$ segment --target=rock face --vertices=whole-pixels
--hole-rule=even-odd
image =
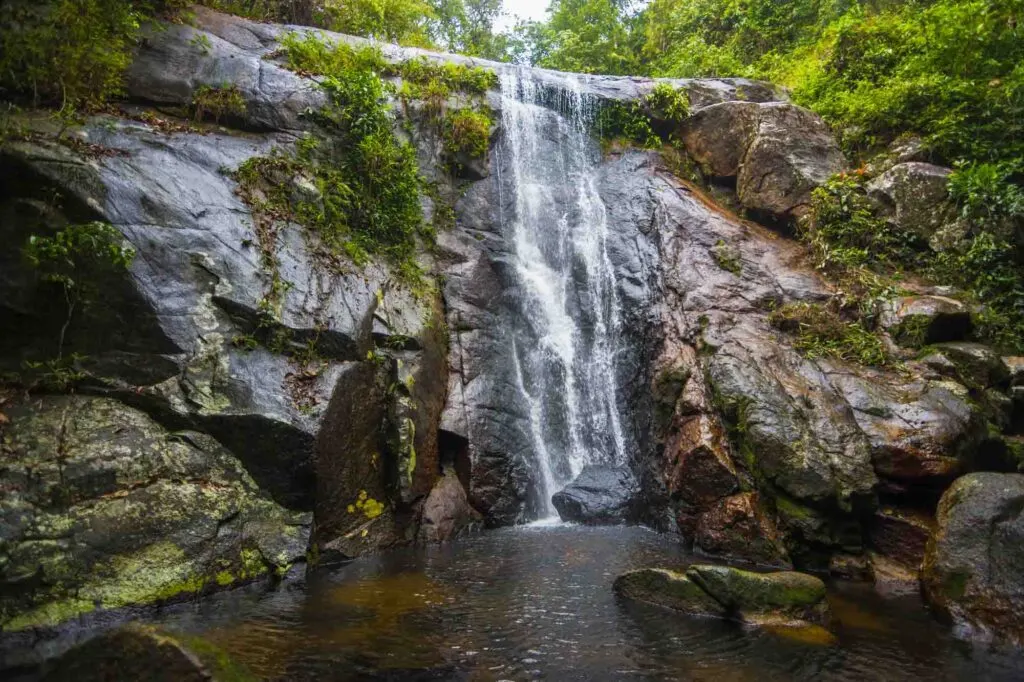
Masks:
[[[130,625],[101,635],[70,651],[44,668],[43,682],[108,682],[112,680],[152,680],[158,682],[243,682],[257,679],[210,644],[197,638],[177,637],[146,626]]]
[[[893,224],[909,232],[914,233],[927,240],[941,227],[955,217],[955,207],[949,199],[947,187],[950,169],[920,162],[907,162],[896,165],[869,183],[867,188],[869,195]]]
[[[1024,474],[975,473],[960,478],[944,493],[937,511],[937,531],[928,546],[923,568],[923,580],[926,596],[934,607],[971,631],[1023,643],[1024,639],[1024,578]]]
[[[959,341],[966,339],[972,328],[970,312],[965,305],[953,299],[939,296],[911,296],[890,301],[883,311],[880,322],[896,343],[902,346],[917,347],[938,342]]]
[[[829,613],[824,582],[810,575],[788,571],[760,574],[725,566],[690,565],[684,574],[662,569],[639,569],[619,576],[613,586],[616,592],[625,597],[698,615],[714,616],[761,624],[823,625],[828,623]]]
[[[586,467],[566,488],[552,496],[552,502],[562,520],[592,525],[633,523],[640,517],[638,486],[629,468],[592,465]]]
[[[295,561],[304,561],[311,514],[284,509],[260,490],[238,460],[207,434],[191,431],[169,432],[145,414],[112,399],[79,396],[48,397],[10,409],[0,472],[0,561],[3,567],[0,625],[7,632],[51,624],[98,609],[157,602],[263,576],[283,574]]]
[[[845,161],[831,132],[819,118],[805,109],[783,102],[754,103],[730,101],[706,107],[696,112],[683,126],[682,138],[690,155],[700,164],[707,175],[721,179],[735,178],[739,201],[744,207],[776,219],[787,220],[801,216],[809,206],[811,191],[844,168]]]
[[[763,510],[756,493],[746,492],[721,499],[700,517],[694,537],[694,544],[697,549],[713,555],[738,558],[764,565],[792,568],[791,562],[780,532],[772,518]]]

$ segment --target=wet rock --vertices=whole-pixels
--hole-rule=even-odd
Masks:
[[[744,157],[737,179],[737,193],[743,207],[782,219],[798,217],[806,212],[809,206],[811,192],[845,167],[845,161],[832,133],[824,122],[808,110],[787,103],[769,103],[760,107],[756,131]]]
[[[888,597],[903,596],[915,594],[919,594],[921,585],[919,578],[920,569],[916,566],[909,566],[872,551],[869,555],[871,579],[876,592]]]
[[[947,187],[951,169],[920,162],[899,163],[867,185],[868,194],[891,222],[903,229],[928,239],[943,225],[956,217],[956,208],[949,199]]]
[[[957,379],[969,387],[981,389],[993,386],[999,386],[1006,383],[1010,377],[1008,368],[997,353],[989,347],[982,344],[961,341],[935,344],[935,351],[954,365]]]
[[[926,547],[931,536],[935,521],[924,513],[914,510],[886,507],[877,511],[869,528],[869,543],[873,549],[888,559],[916,571],[923,561]]]
[[[562,520],[593,525],[634,523],[639,518],[638,499],[639,490],[635,479],[628,468],[593,465],[589,465],[565,488],[552,496],[552,502]]]
[[[757,493],[740,493],[720,500],[700,517],[694,538],[696,547],[709,554],[738,558],[769,566],[793,568],[780,533],[774,522],[761,508]]]
[[[829,618],[825,587],[821,580],[811,575],[789,571],[766,573],[756,573],[725,566],[692,565],[686,569],[686,576],[732,613],[738,614],[742,619],[756,622],[796,620],[825,625]]]
[[[42,679],[46,682],[110,682],[114,680],[151,680],[155,682],[241,682],[258,679],[214,646],[198,637],[176,635],[143,625],[133,624],[100,635],[69,651],[58,659],[45,666]]]
[[[953,382],[929,381],[872,370],[862,370],[857,374],[842,372],[831,377],[852,408],[857,424],[869,440],[873,466],[879,477],[896,481],[945,484],[964,469],[967,460],[986,436],[984,418],[978,405],[970,399],[965,388]]]
[[[972,327],[970,311],[960,301],[940,296],[910,296],[890,301],[883,310],[880,322],[896,343],[905,347],[917,348],[927,344],[966,339]]]
[[[685,574],[663,569],[645,568],[628,572],[619,576],[613,584],[613,589],[623,597],[696,615],[724,617],[728,614],[725,608]]]
[[[454,471],[449,470],[436,484],[424,503],[419,534],[421,540],[427,542],[443,542],[453,539],[474,526],[482,523],[482,516],[469,505],[465,490]]]
[[[862,581],[871,580],[871,566],[869,560],[866,556],[859,554],[834,553],[829,559],[829,575],[845,580]]]
[[[959,479],[943,494],[937,510],[937,530],[927,549],[922,574],[925,594],[932,605],[974,634],[1024,642],[1024,561],[1024,474],[972,473]]]
[[[5,409],[10,421],[5,434],[4,463],[0,470],[0,488],[6,492],[0,501],[0,617],[6,631],[53,625],[94,610],[155,603],[282,572],[304,558],[309,532],[310,514],[286,511],[263,494],[238,460],[207,435],[191,431],[168,432],[144,414],[113,400],[82,396],[45,397]]]
[[[728,452],[726,439],[718,420],[707,413],[681,418],[665,447],[665,469],[666,483],[679,529],[684,535],[693,536],[700,514],[718,501],[738,490],[737,472]]]
[[[681,138],[690,156],[699,163],[706,175],[717,177],[734,177],[738,175],[747,149],[757,128],[761,107],[755,102],[725,102],[706,107],[696,112],[685,122]]]

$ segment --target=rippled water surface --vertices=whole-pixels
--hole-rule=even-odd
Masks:
[[[161,619],[169,628],[201,633],[264,678],[274,680],[340,680],[363,679],[424,680],[712,680],[716,682],[767,680],[1024,680],[1024,658],[984,650],[953,639],[945,627],[932,620],[917,597],[884,600],[864,586],[837,585],[830,596],[837,621],[838,646],[796,640],[785,635],[623,602],[610,590],[614,577],[625,570],[645,566],[683,566],[690,560],[669,537],[638,528],[591,528],[548,526],[493,531],[443,547],[403,550],[361,560],[270,592],[233,592],[168,612]]]

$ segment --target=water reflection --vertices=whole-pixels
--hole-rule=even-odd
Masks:
[[[699,619],[617,599],[609,587],[620,572],[646,565],[683,566],[690,558],[669,538],[638,528],[531,527],[492,532],[443,547],[402,550],[363,560],[265,594],[236,592],[165,613],[159,620],[170,628],[204,635],[268,680],[643,680],[747,681],[760,680],[1010,680],[1024,677],[1024,658],[975,650],[950,638],[946,628],[932,620],[918,599],[885,600],[864,586],[838,585],[830,595],[836,620],[835,644],[708,619]]]

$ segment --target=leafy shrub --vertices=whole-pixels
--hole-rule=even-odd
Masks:
[[[884,366],[888,361],[881,339],[864,327],[860,321],[846,321],[840,314],[825,306],[807,303],[793,303],[782,306],[769,315],[769,322],[778,329],[796,336],[794,346],[809,358],[830,357],[867,365]]]
[[[490,145],[491,127],[493,122],[489,113],[469,108],[461,108],[450,112],[445,116],[443,124],[444,153],[451,159],[456,159],[461,156],[467,156],[471,158],[481,158],[487,155]]]
[[[878,217],[863,188],[863,177],[856,174],[840,174],[812,192],[812,202],[808,220],[803,223],[804,235],[815,253],[818,267],[824,269],[853,268],[871,265],[903,266],[913,264],[919,260],[919,254],[928,247],[921,239],[912,233],[901,231]]]
[[[125,243],[121,233],[108,223],[92,222],[87,224],[70,225],[52,236],[32,235],[22,251],[28,263],[38,271],[44,281],[61,285],[66,306],[66,318],[60,332],[57,350],[57,361],[62,360],[65,335],[77,310],[85,306],[93,305],[102,299],[101,286],[110,275],[125,271],[130,266],[135,254],[134,249]]]
[[[651,115],[660,119],[676,122],[682,121],[688,117],[690,112],[689,105],[689,98],[686,90],[682,88],[677,88],[667,83],[662,82],[656,84],[650,93],[644,98],[644,102]]]
[[[245,115],[247,108],[246,101],[240,90],[235,86],[226,84],[219,86],[200,86],[194,93],[191,107],[195,121],[201,121],[208,118],[217,123],[225,116],[239,118]]]
[[[364,263],[368,254],[379,254],[394,263],[410,282],[419,279],[415,258],[417,237],[431,238],[430,230],[424,223],[419,197],[421,187],[414,147],[395,138],[388,96],[394,89],[378,75],[385,65],[379,51],[372,48],[354,48],[346,44],[331,45],[311,35],[291,34],[282,40],[283,55],[288,66],[299,73],[322,76],[320,84],[328,97],[328,106],[312,115],[320,127],[320,134],[300,141],[294,154],[252,158],[241,166],[237,174],[243,196],[256,212],[275,218],[293,218],[317,234],[331,253],[344,253],[357,263]],[[275,235],[271,227],[263,226],[261,240],[266,265],[275,272],[273,253]],[[293,192],[297,182],[307,188]],[[276,293],[272,286],[271,301]]]

